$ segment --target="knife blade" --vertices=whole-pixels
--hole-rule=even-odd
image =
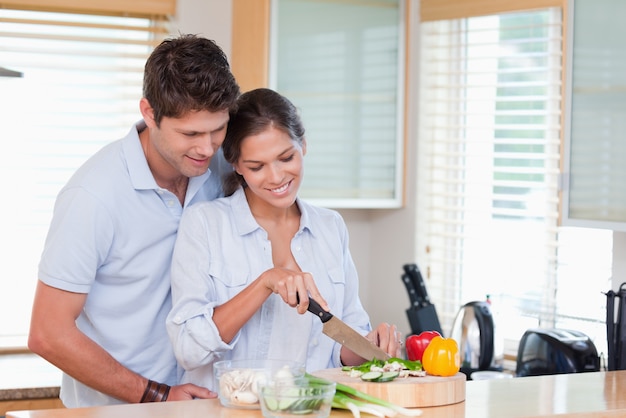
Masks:
[[[386,360],[390,358],[388,354],[368,340],[352,328],[330,313],[322,309],[318,302],[309,297],[309,304],[307,310],[319,318],[323,324],[323,333],[360,356],[367,360],[371,360],[375,358],[381,360]]]

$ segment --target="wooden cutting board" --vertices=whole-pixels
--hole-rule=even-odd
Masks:
[[[427,407],[454,404],[465,400],[465,393],[466,375],[460,372],[450,377],[433,376],[397,378],[389,382],[366,382],[357,377],[352,377],[346,372],[338,368],[317,371],[312,374],[318,377],[344,384],[358,390],[404,407]]]

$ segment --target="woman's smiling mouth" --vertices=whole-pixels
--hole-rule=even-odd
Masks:
[[[280,187],[272,189],[268,189],[273,193],[278,194],[282,193],[288,189],[288,188],[292,182],[293,181],[289,181],[289,182]]]

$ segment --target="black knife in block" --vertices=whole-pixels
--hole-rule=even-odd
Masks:
[[[421,272],[416,264],[407,264],[403,266],[405,273],[411,278],[414,287],[416,291],[421,304],[426,305],[431,304],[431,301],[425,286],[425,283],[421,274]]]
[[[424,331],[436,331],[443,335],[435,307],[431,302],[427,292],[423,278],[416,264],[407,264],[403,266],[405,272],[402,276],[402,279],[409,292],[409,296],[412,304],[411,308],[406,310],[410,325],[412,334],[418,334]],[[414,291],[414,295],[410,292]]]
[[[417,308],[421,305],[420,300],[418,296],[411,277],[407,274],[403,274],[402,277],[403,282],[409,295],[409,298],[412,308]]]

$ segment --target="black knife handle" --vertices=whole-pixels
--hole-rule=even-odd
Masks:
[[[320,318],[321,322],[325,323],[333,317],[331,313],[326,311],[322,309],[318,302],[309,296],[309,304],[307,310],[315,315]],[[297,300],[299,304],[299,296],[297,293]]]
[[[415,288],[413,284],[412,280],[410,276],[406,274],[402,274],[402,279],[408,292],[410,301],[412,306],[417,307],[421,306],[420,305],[420,301]]]
[[[413,282],[413,285],[416,291],[419,302],[423,305],[426,306],[431,304],[430,298],[426,289],[425,283],[420,270],[417,265],[418,264],[406,264],[403,266],[405,273],[411,277]]]
[[[430,305],[431,301],[426,288],[425,282],[420,270],[416,269],[415,275],[416,273],[416,279],[415,279],[419,288],[418,293],[421,293],[423,297],[425,306],[426,305]]]

